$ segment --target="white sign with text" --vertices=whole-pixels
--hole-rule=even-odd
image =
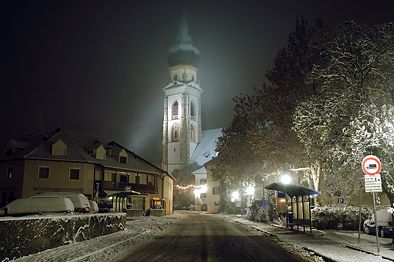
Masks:
[[[367,175],[364,176],[365,186],[365,192],[382,192],[381,174],[377,174],[373,176]]]

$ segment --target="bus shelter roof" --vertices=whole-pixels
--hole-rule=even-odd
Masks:
[[[318,191],[300,186],[296,185],[279,183],[280,182],[275,182],[271,184],[265,187],[265,188],[270,190],[281,191],[287,193],[290,197],[307,196],[312,196],[321,194]]]

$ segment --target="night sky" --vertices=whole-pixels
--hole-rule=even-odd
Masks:
[[[163,109],[163,87],[168,81],[168,70],[167,59],[168,49],[175,39],[182,10],[186,11],[193,43],[200,49],[199,81],[204,91],[202,99],[202,113],[203,129],[223,127],[229,124],[233,115],[233,98],[241,93],[250,93],[254,86],[259,87],[265,80],[264,73],[272,64],[277,51],[286,45],[289,32],[294,29],[296,18],[303,17],[311,23],[320,16],[326,24],[335,24],[350,20],[360,23],[375,24],[394,21],[394,1],[313,1],[262,1],[97,1],[11,1],[1,3],[1,116],[0,145],[2,149],[9,138],[49,131],[60,128],[91,134],[102,138],[104,142],[115,140],[149,160],[156,162],[161,162],[161,152]]]

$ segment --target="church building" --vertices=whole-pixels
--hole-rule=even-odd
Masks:
[[[163,169],[167,171],[171,174],[178,169],[182,169],[188,166],[193,166],[196,172],[194,184],[199,186],[206,183],[206,171],[203,165],[215,156],[216,143],[219,136],[221,136],[221,129],[202,130],[201,107],[201,98],[203,91],[199,83],[198,70],[198,65],[200,54],[198,48],[193,45],[193,41],[189,34],[188,24],[184,13],[180,23],[178,34],[173,44],[169,50],[168,62],[169,68],[169,83],[163,88],[164,94],[163,148]],[[196,208],[198,211],[198,206],[204,205],[204,201],[201,197],[196,195]],[[201,194],[204,199],[204,193]]]

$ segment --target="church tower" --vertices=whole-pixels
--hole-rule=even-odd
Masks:
[[[187,165],[194,151],[201,140],[201,95],[203,91],[198,83],[198,70],[199,50],[195,47],[189,34],[188,26],[185,15],[183,14],[180,22],[179,31],[174,43],[169,50],[168,62],[169,68],[169,83],[163,88],[164,94],[164,110],[163,133],[163,168],[170,173]]]

